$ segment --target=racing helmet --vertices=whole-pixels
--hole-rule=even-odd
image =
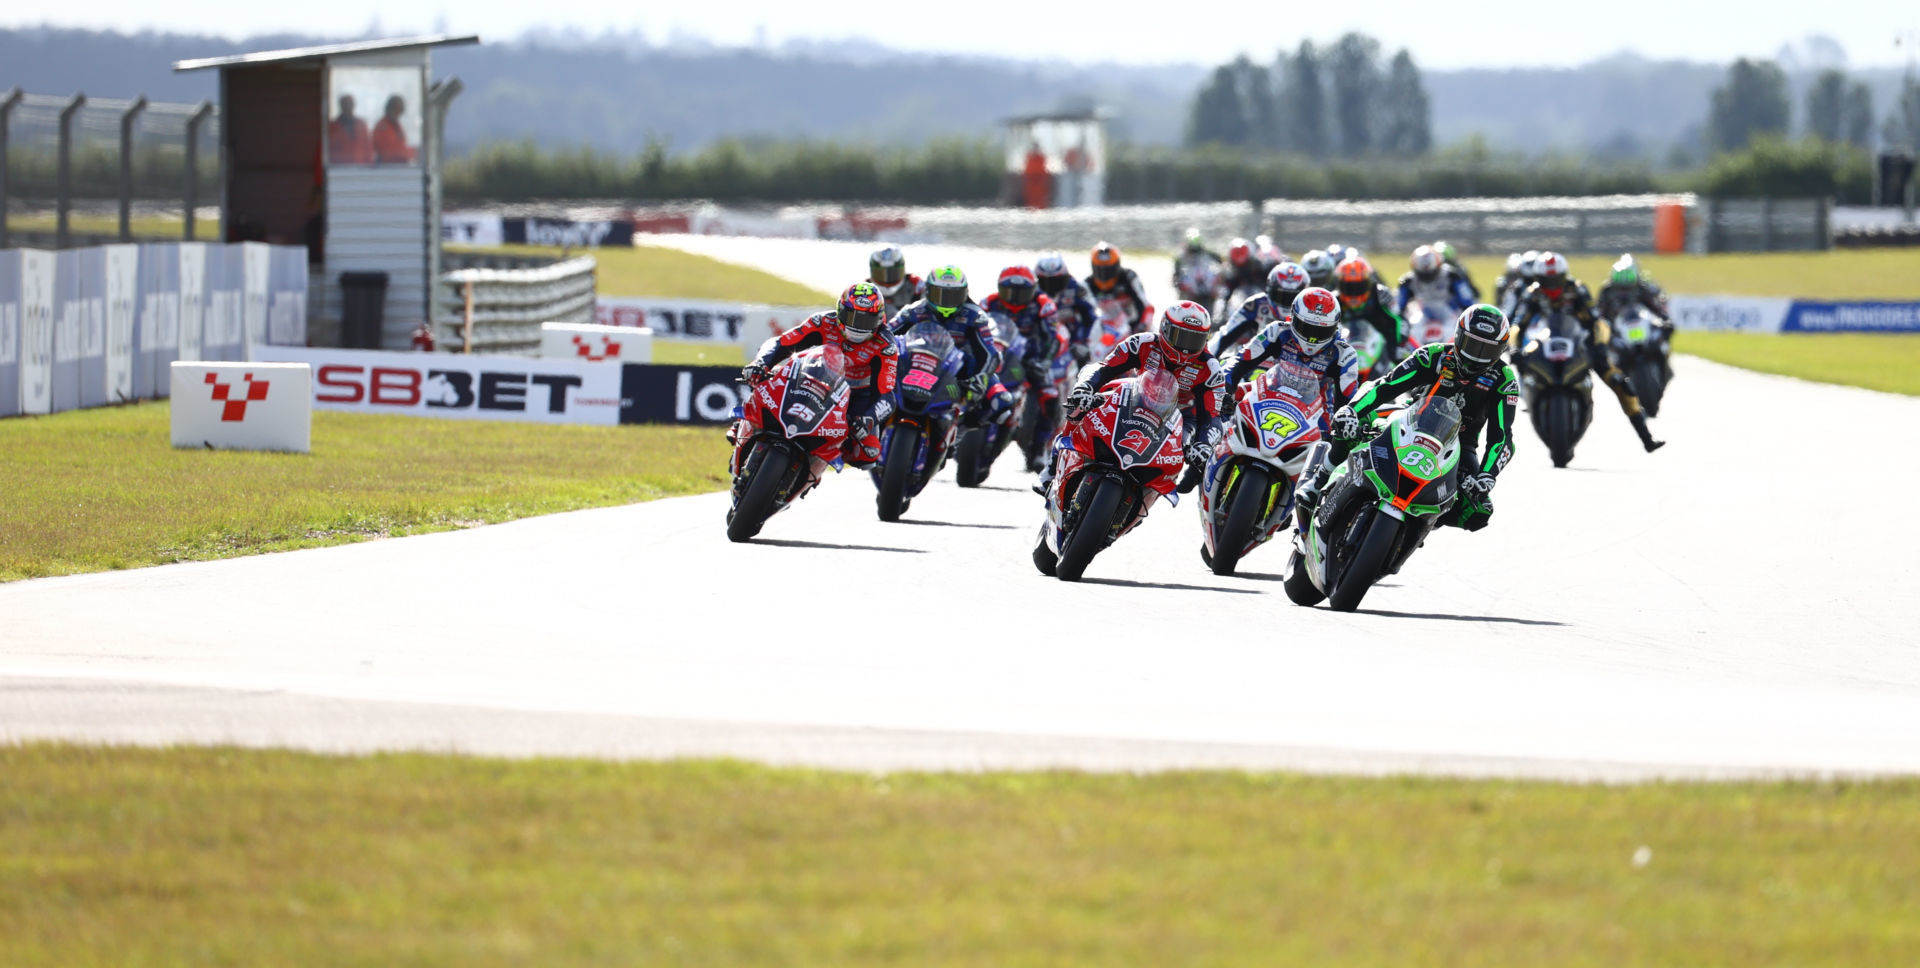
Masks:
[[[948,265],[935,270],[926,280],[927,293],[926,300],[941,317],[950,316],[970,301],[966,276],[959,267]]]
[[[1374,293],[1373,271],[1369,261],[1360,257],[1351,257],[1339,263],[1336,270],[1339,300],[1348,309],[1356,309],[1365,304]]]
[[[889,245],[875,250],[870,256],[869,264],[870,268],[869,281],[885,295],[890,297],[896,293],[905,280],[904,255],[899,248]]]
[[[1019,310],[1034,302],[1038,289],[1034,271],[1026,266],[1012,266],[1003,270],[997,281],[997,293],[1001,302],[1010,309]]]
[[[1437,252],[1445,263],[1458,265],[1458,255],[1454,246],[1449,241],[1441,240],[1432,244],[1432,248]]]
[[[878,287],[871,282],[858,282],[849,287],[840,297],[837,307],[837,318],[844,338],[847,342],[855,344],[863,343],[877,331],[884,320],[885,312],[885,301]]]
[[[1178,357],[1184,361],[1192,359],[1204,351],[1211,327],[1209,312],[1198,303],[1188,300],[1181,300],[1172,304],[1163,312],[1158,329],[1159,338]]]
[[[1230,243],[1227,255],[1229,264],[1237,268],[1246,265],[1254,253],[1251,245],[1245,238],[1234,238]]]
[[[1501,310],[1489,304],[1478,304],[1465,309],[1458,318],[1452,346],[1455,368],[1465,375],[1474,376],[1485,371],[1499,360],[1507,347],[1510,327],[1509,320]]]
[[[1056,297],[1070,285],[1071,277],[1062,254],[1058,252],[1049,252],[1041,255],[1035,262],[1034,269],[1039,289],[1052,297]]]
[[[1530,281],[1537,278],[1537,262],[1541,255],[1540,250],[1528,250],[1521,255],[1521,277]]]
[[[1184,237],[1184,252],[1191,254],[1195,254],[1205,250],[1205,243],[1203,235],[1197,227],[1188,227]]]
[[[1431,281],[1439,272],[1444,262],[1440,253],[1430,246],[1424,245],[1414,248],[1410,261],[1410,266],[1414,274],[1423,281]]]
[[[1518,278],[1524,263],[1523,253],[1513,252],[1507,258],[1505,265],[1505,272],[1511,278]]]
[[[1302,257],[1300,264],[1308,274],[1313,286],[1327,287],[1331,285],[1337,263],[1326,250],[1316,249],[1308,252]]]
[[[1276,313],[1288,312],[1299,294],[1312,285],[1308,272],[1298,264],[1291,262],[1281,262],[1268,273],[1266,281],[1266,292]]]
[[[1351,253],[1345,245],[1337,243],[1332,243],[1325,247],[1325,250],[1336,266],[1347,259]]]
[[[1632,254],[1624,254],[1611,266],[1610,282],[1616,285],[1631,287],[1638,286],[1641,280],[1639,268]]]
[[[1570,267],[1565,257],[1555,252],[1542,252],[1536,263],[1536,276],[1541,293],[1549,299],[1558,300],[1565,291],[1569,283]]]
[[[1324,288],[1310,287],[1299,293],[1292,302],[1289,325],[1302,352],[1310,356],[1316,354],[1337,336],[1339,327],[1339,303],[1332,292]]]
[[[1120,277],[1121,271],[1121,252],[1110,244],[1103,241],[1095,246],[1091,254],[1091,276],[1094,287],[1103,291],[1111,289]]]

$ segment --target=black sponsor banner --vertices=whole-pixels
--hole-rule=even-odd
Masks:
[[[505,243],[578,248],[613,246],[632,246],[634,231],[632,220],[580,221],[531,217],[515,217],[502,219],[501,236]]]
[[[733,420],[733,411],[742,401],[746,388],[735,383],[740,368],[719,366],[677,366],[650,364],[624,364],[622,373],[620,423],[677,423],[724,424]]]

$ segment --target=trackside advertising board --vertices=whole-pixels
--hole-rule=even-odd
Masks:
[[[261,346],[252,353],[256,362],[309,363],[313,372],[313,408],[320,410],[563,424],[617,424],[621,415],[621,363],[429,353]]]
[[[1747,297],[1673,295],[1668,302],[1678,330],[1717,330],[1767,333],[1874,332],[1920,333],[1920,302],[1836,302]]]

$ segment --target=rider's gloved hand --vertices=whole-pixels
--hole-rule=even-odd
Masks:
[[[1490,494],[1495,484],[1495,478],[1493,474],[1483,472],[1466,475],[1460,482],[1460,489],[1463,494],[1470,493],[1475,493],[1484,497]]]
[[[1357,414],[1351,406],[1342,406],[1331,415],[1329,419],[1332,435],[1336,438],[1346,440],[1357,439],[1360,435],[1360,422]]]
[[[968,384],[971,395],[976,398],[984,398],[992,382],[992,374],[984,370],[971,378]]]
[[[1203,438],[1194,440],[1186,447],[1185,458],[1190,465],[1203,466],[1211,460],[1214,448],[1212,442]]]
[[[1097,391],[1090,387],[1076,385],[1067,395],[1065,400],[1066,408],[1070,418],[1075,418],[1094,407],[1098,403],[1099,395]]]
[[[756,385],[764,380],[768,374],[768,369],[756,363],[745,365],[742,372],[742,378],[748,385]]]

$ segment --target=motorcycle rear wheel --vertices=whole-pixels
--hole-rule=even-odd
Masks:
[[[1114,518],[1122,501],[1122,486],[1114,480],[1102,478],[1098,483],[1063,548],[1056,566],[1056,576],[1062,580],[1072,582],[1079,580],[1095,555],[1105,547],[1107,535],[1111,533]]]
[[[1556,393],[1547,397],[1542,429],[1546,431],[1544,435],[1555,468],[1565,468],[1572,459],[1576,420],[1574,400],[1569,394]]]
[[[767,521],[779,508],[777,501],[778,494],[791,466],[791,455],[782,447],[768,446],[762,448],[762,456],[734,507],[727,525],[728,538],[734,542],[745,542],[757,535]],[[753,465],[749,454],[749,467]]]
[[[1377,512],[1369,526],[1366,537],[1350,562],[1343,568],[1329,597],[1329,606],[1336,611],[1351,612],[1355,610],[1374,583],[1382,577],[1401,522]]]
[[[1230,494],[1225,496],[1229,505],[1224,523],[1215,531],[1216,541],[1210,564],[1213,574],[1225,576],[1233,574],[1255,528],[1261,522],[1272,483],[1269,470],[1265,466],[1249,462],[1243,466]]]
[[[920,445],[920,428],[902,423],[893,429],[886,459],[881,476],[877,501],[879,519],[884,522],[897,522],[904,512],[907,501],[906,491],[913,472],[913,466]]]
[[[1664,392],[1665,383],[1657,361],[1648,357],[1636,364],[1631,374],[1631,378],[1643,408],[1649,417],[1657,417]]]

